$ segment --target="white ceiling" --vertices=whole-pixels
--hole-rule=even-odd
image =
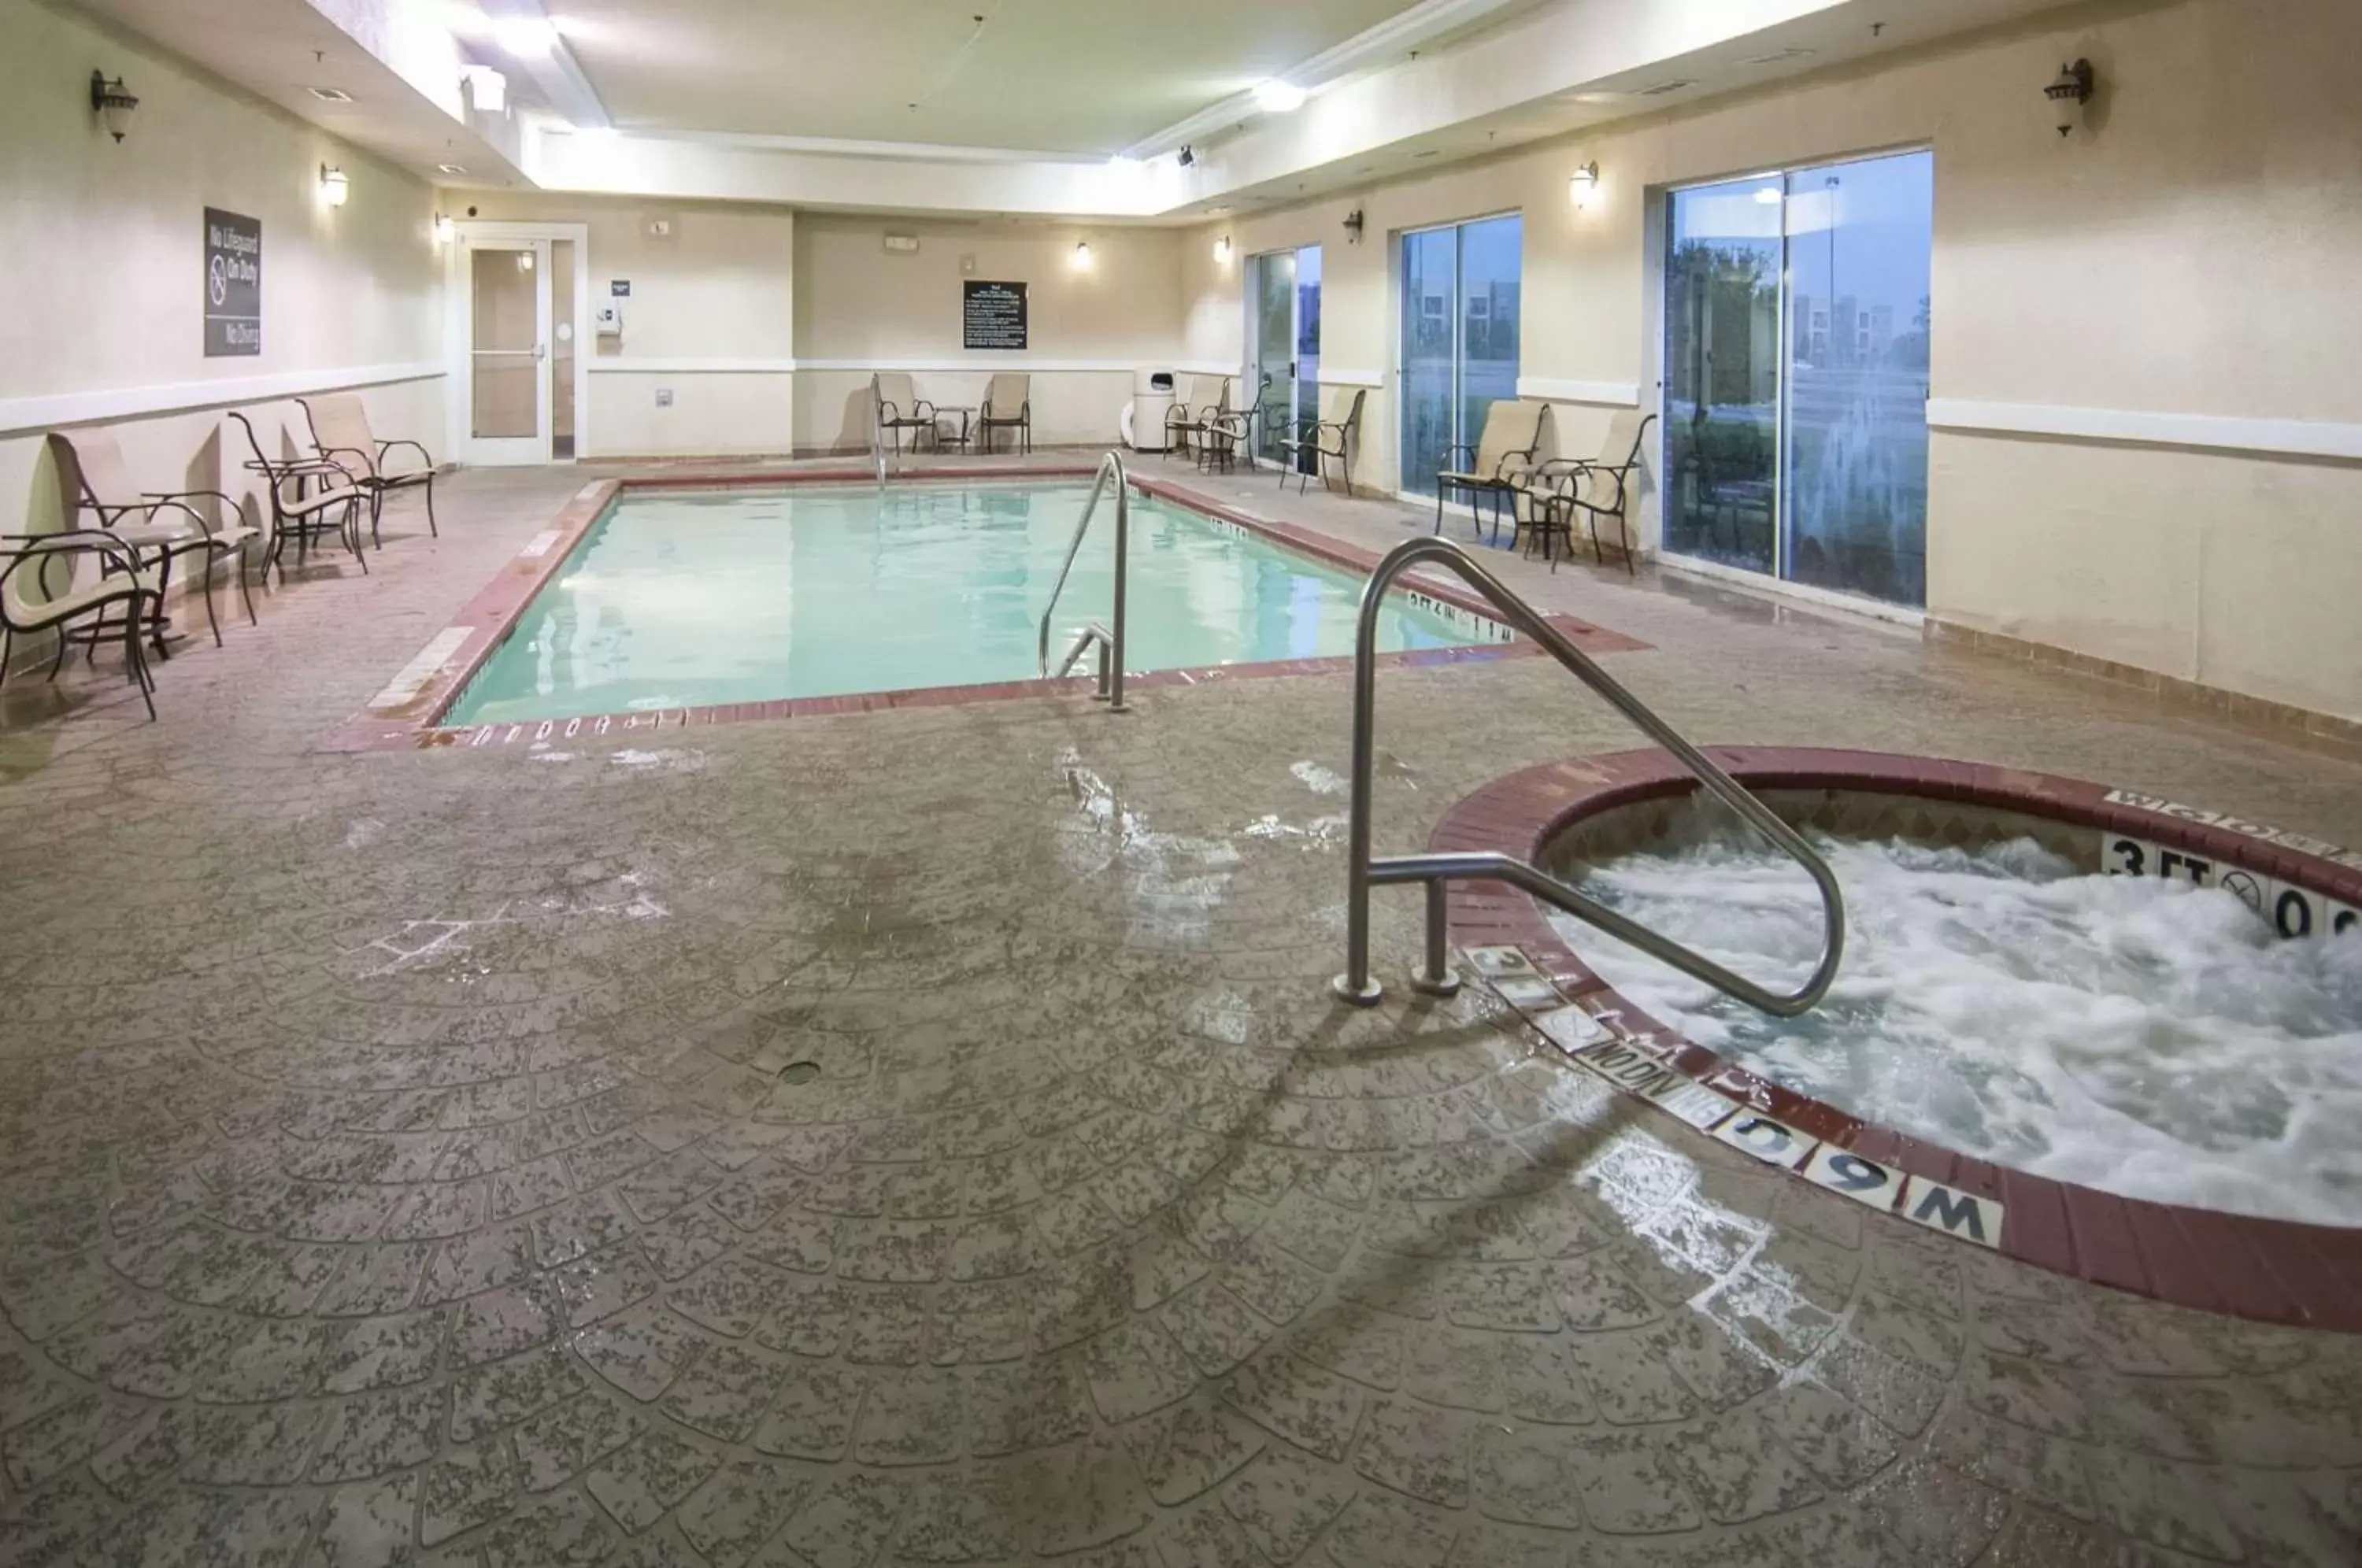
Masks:
[[[620,128],[922,143],[1109,157],[1214,103],[1277,75],[1412,7],[1411,0],[548,0],[547,10]]]
[[[818,209],[1174,222],[1364,185],[1614,120],[1661,111],[2073,2],[2070,0],[52,0],[101,15],[439,184],[510,183],[660,200],[743,201]],[[504,115],[469,109],[458,82],[486,65],[506,75],[513,105]],[[1280,75],[1316,91],[1298,113],[1261,113],[1249,90]],[[354,102],[323,105],[307,88],[344,87]],[[1187,143],[1197,149],[1191,167],[1169,155]]]
[[[141,36],[337,136],[445,182],[495,184],[527,182],[503,149],[423,94],[390,64],[303,0],[75,0],[81,9]],[[317,86],[348,94],[350,102],[325,102],[310,91]],[[446,164],[468,171],[456,182],[437,172]]]

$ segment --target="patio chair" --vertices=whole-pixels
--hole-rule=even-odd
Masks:
[[[373,546],[381,548],[379,527],[384,496],[405,488],[423,487],[431,536],[439,537],[431,496],[437,469],[424,445],[411,440],[380,441],[373,437],[360,397],[349,392],[296,400],[305,414],[317,454],[341,466],[368,499],[370,514],[370,534]],[[400,447],[414,451],[425,467],[395,469],[389,465],[390,455]]]
[[[1193,429],[1197,447],[1197,467],[1202,471],[1231,471],[1239,453],[1249,447],[1256,411],[1245,409],[1224,410],[1207,414]]]
[[[1209,415],[1229,410],[1230,378],[1191,374],[1186,381],[1185,395],[1172,405],[1164,417],[1167,451],[1189,450],[1189,443]]]
[[[899,456],[902,429],[936,433],[938,414],[934,404],[916,395],[911,377],[906,372],[877,372],[873,377],[873,394],[876,399],[880,435],[889,434]],[[911,438],[913,452],[917,449],[919,437],[915,433]]]
[[[1630,477],[1642,467],[1641,455],[1654,415],[1636,409],[1618,411],[1612,418],[1596,459],[1555,459],[1538,468],[1529,501],[1533,534],[1555,572],[1554,537],[1563,536],[1572,555],[1573,516],[1579,510],[1586,519],[1594,560],[1606,564],[1597,525],[1602,517],[1612,517],[1617,525],[1618,544],[1628,575],[1636,575],[1628,502],[1634,486]]]
[[[1479,443],[1473,447],[1456,443],[1446,454],[1469,453],[1468,467],[1440,471],[1437,476],[1437,510],[1434,532],[1440,535],[1447,493],[1456,491],[1468,496],[1474,531],[1481,536],[1484,523],[1477,503],[1487,495],[1494,500],[1493,542],[1496,543],[1505,508],[1512,520],[1514,542],[1517,501],[1523,492],[1548,420],[1549,404],[1535,400],[1496,400],[1489,405]]]
[[[1030,395],[1030,374],[1003,372],[993,375],[974,425],[981,450],[989,454],[993,430],[1012,429],[1019,432],[1021,453],[1032,453]]]
[[[183,555],[202,555],[204,566],[202,588],[209,627],[217,647],[222,641],[213,599],[213,570],[215,558],[227,554],[237,559],[238,586],[251,625],[256,620],[246,572],[247,546],[261,530],[247,524],[240,504],[220,491],[141,491],[133,481],[119,446],[110,431],[93,428],[72,434],[50,431],[46,441],[61,480],[61,493],[71,497],[69,522],[86,512],[136,553],[153,552],[160,566],[156,636],[158,653],[167,657],[161,642],[163,593],[170,586],[172,564]],[[191,502],[209,498],[218,501],[233,523],[215,528]]]
[[[254,458],[244,466],[262,477],[270,510],[270,536],[264,567],[278,566],[282,584],[287,574],[282,547],[291,536],[298,542],[298,565],[304,563],[313,540],[334,535],[346,544],[366,576],[370,569],[360,543],[359,508],[370,499],[351,471],[326,458],[274,458],[267,451],[252,420],[235,409],[227,414],[244,433]],[[284,441],[284,428],[274,420],[271,424]]]
[[[1346,389],[1324,390],[1324,396],[1331,399],[1331,413],[1339,400],[1343,403],[1341,417],[1322,419],[1317,414],[1299,422],[1297,434],[1277,443],[1299,475],[1299,493],[1308,491],[1308,479],[1317,470],[1329,489],[1328,460],[1341,462],[1345,492],[1352,494],[1351,469],[1352,448],[1359,435],[1358,427],[1366,396],[1366,389],[1355,388],[1346,396]],[[1283,491],[1289,469],[1281,469],[1281,487]]]
[[[71,529],[47,535],[0,536],[0,681],[6,679],[6,651],[17,636],[50,630],[58,641],[49,677],[53,681],[77,635],[94,650],[97,641],[114,629],[105,613],[110,606],[123,606],[122,632],[127,674],[138,684],[151,722],[156,716],[153,680],[148,671],[138,633],[144,601],[162,599],[162,567],[143,565],[136,550],[114,533],[102,529]],[[101,575],[85,580],[72,569],[77,556],[94,556],[102,561]],[[63,582],[55,584],[49,569],[63,562],[67,568]],[[39,597],[28,597],[23,575],[28,568]],[[74,622],[92,616],[91,624],[77,627]]]

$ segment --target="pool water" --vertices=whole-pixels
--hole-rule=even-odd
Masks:
[[[625,495],[585,536],[441,721],[457,725],[1036,679],[1038,624],[1087,495],[1087,485],[913,484]],[[1361,580],[1198,513],[1136,493],[1131,503],[1127,668],[1148,670],[1351,654]],[[1053,620],[1053,667],[1085,623],[1108,620],[1112,603],[1112,504],[1104,501]],[[1498,639],[1491,623],[1449,615],[1395,595],[1380,620],[1381,650],[1430,648]]]
[[[1849,925],[1846,961],[1825,1003],[1798,1020],[1764,1017],[1570,918],[1554,917],[1562,935],[1625,996],[1660,1021],[1776,1081],[1876,1123],[2022,1170],[2136,1198],[2323,1223],[2362,1223],[2362,936],[2281,941],[2234,893],[2163,878],[2085,875],[2028,839],[1970,850],[1815,837],[1845,890]],[[1604,901],[1752,977],[1793,986],[1818,956],[1820,907],[1802,872],[1773,850],[1694,842],[1590,867],[1581,885]]]

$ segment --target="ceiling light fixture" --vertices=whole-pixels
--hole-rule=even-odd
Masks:
[[[1307,100],[1308,94],[1304,89],[1289,83],[1274,79],[1255,88],[1255,99],[1258,106],[1265,112],[1278,114],[1291,113],[1301,107]]]
[[[523,59],[531,59],[552,52],[559,41],[557,29],[545,18],[527,17],[511,17],[496,19],[493,24],[493,38],[504,51]]]
[[[94,70],[90,81],[90,102],[94,113],[101,116],[105,129],[118,144],[123,141],[127,131],[132,114],[140,101],[127,90],[121,78],[108,80],[101,71]]]
[[[1597,187],[1599,177],[1599,168],[1595,160],[1578,166],[1571,175],[1569,190],[1572,204],[1578,208],[1585,207]]]
[[[2087,109],[2095,91],[2095,72],[2088,59],[2080,59],[2061,66],[2058,75],[2045,88],[2045,94],[2053,113],[2055,126],[2061,138],[2069,137],[2084,121]]]
[[[319,177],[319,183],[323,200],[330,207],[340,208],[347,204],[349,193],[349,181],[340,167],[322,164]]]
[[[465,176],[469,171],[464,166],[448,162],[436,165],[437,171],[447,176]]]
[[[335,104],[348,104],[354,101],[349,92],[337,88],[313,86],[307,89],[310,94],[319,101]]]

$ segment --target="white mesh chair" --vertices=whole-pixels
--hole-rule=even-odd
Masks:
[[[1468,496],[1474,530],[1481,536],[1484,523],[1477,503],[1487,495],[1494,501],[1493,535],[1496,543],[1501,521],[1506,512],[1515,525],[1515,502],[1529,479],[1549,413],[1548,403],[1530,400],[1498,400],[1490,403],[1479,443],[1472,448],[1462,443],[1450,448],[1452,454],[1469,453],[1467,467],[1441,471],[1437,476],[1437,510],[1434,532],[1440,534],[1446,495],[1453,491]]]
[[[50,431],[46,441],[73,515],[87,513],[139,556],[154,558],[160,564],[158,651],[162,656],[160,605],[175,561],[185,555],[202,556],[204,567],[202,588],[209,627],[217,646],[222,641],[213,601],[213,569],[215,559],[226,555],[236,559],[238,585],[250,624],[256,623],[247,572],[247,545],[260,536],[261,529],[248,524],[239,503],[220,491],[142,491],[132,480],[119,446],[110,432],[94,428],[72,434]],[[210,524],[192,502],[207,499],[220,502],[224,524]]]
[[[0,536],[0,682],[6,679],[9,654],[17,636],[50,632],[57,641],[49,678],[55,679],[72,645],[78,639],[94,647],[118,625],[106,613],[118,605],[127,676],[138,685],[151,722],[156,716],[153,680],[148,671],[138,633],[145,606],[162,598],[162,567],[145,565],[132,547],[106,529],[70,529],[46,535]],[[91,576],[76,569],[83,559],[96,559],[101,570]]]
[[[262,436],[248,414],[231,410],[229,416],[242,430],[254,458],[245,466],[262,477],[270,509],[270,536],[264,566],[277,565],[283,584],[287,570],[283,551],[289,538],[296,540],[300,568],[315,540],[335,536],[349,550],[366,576],[370,569],[360,543],[359,510],[370,499],[350,470],[326,458],[291,458],[268,450]],[[264,415],[275,444],[284,445],[285,428],[276,417]]]
[[[880,432],[891,432],[897,453],[900,452],[901,430],[923,431],[932,435],[936,432],[938,414],[934,404],[916,395],[912,380],[907,372],[877,372],[873,377],[873,395],[876,400]],[[919,436],[915,434],[911,436],[912,449],[916,451]]]
[[[436,470],[432,457],[420,442],[400,439],[381,442],[373,436],[362,400],[356,393],[339,393],[296,400],[304,412],[317,453],[345,469],[370,502],[371,544],[382,547],[378,530],[385,496],[407,488],[423,488],[431,536],[439,536],[431,495]],[[399,467],[390,460],[395,452],[404,449],[416,454]]]
[[[975,425],[980,447],[987,453],[990,452],[992,434],[996,429],[1010,429],[1019,432],[1021,453],[1031,454],[1032,445],[1029,374],[1006,372],[993,375]]]

